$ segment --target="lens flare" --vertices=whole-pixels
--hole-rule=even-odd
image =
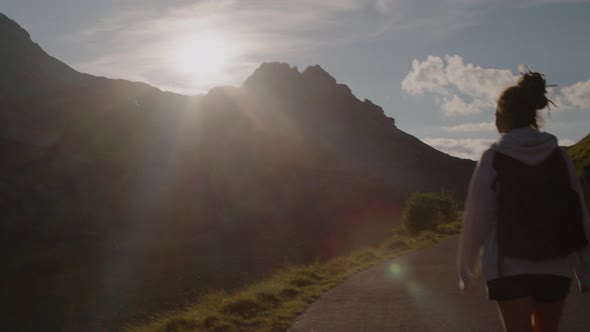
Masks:
[[[407,271],[406,270],[402,264],[396,263],[392,263],[389,268],[389,270],[390,274],[395,278],[393,279],[399,280],[403,279],[405,276]]]
[[[408,291],[413,297],[418,298],[422,297],[424,294],[424,288],[417,282],[413,280],[409,280],[407,284],[407,289]]]

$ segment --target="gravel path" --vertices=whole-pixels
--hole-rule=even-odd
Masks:
[[[356,274],[322,296],[299,317],[291,328],[289,332],[360,331],[466,331],[473,332],[502,331],[495,303],[486,299],[485,286],[483,279],[470,291],[462,295],[456,287],[455,258],[458,237],[453,237],[432,246],[404,256],[381,263],[369,269]],[[590,332],[590,295],[582,296],[576,288],[572,288],[565,310],[561,331],[568,332]]]

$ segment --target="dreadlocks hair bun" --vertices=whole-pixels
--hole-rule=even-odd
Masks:
[[[546,92],[546,82],[543,75],[529,70],[527,73],[523,73],[519,79],[517,85],[509,87],[503,91],[497,101],[497,113],[501,114],[506,117],[510,118],[512,128],[528,127],[539,128],[539,123],[543,122],[542,117],[538,116],[537,111],[546,108],[551,101],[545,96]]]
[[[529,72],[524,74],[519,78],[517,87],[518,86],[522,91],[523,96],[535,110],[539,110],[543,109],[548,106],[549,101],[545,95],[547,93],[546,88],[546,82],[542,74],[535,72]]]

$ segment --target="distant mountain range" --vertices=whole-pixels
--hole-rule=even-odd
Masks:
[[[394,119],[386,116],[379,105],[357,99],[346,85],[340,84],[320,66],[311,66],[301,72],[285,63],[264,63],[239,87],[218,87],[201,96],[186,96],[162,91],[149,85],[82,74],[44,52],[18,24],[0,13],[0,217],[2,251],[7,268],[3,275],[1,312],[10,313],[5,328],[17,326],[26,330],[88,330],[119,326],[123,321],[175,306],[210,287],[231,288],[256,279],[284,263],[302,263],[329,257],[384,239],[389,229],[398,223],[403,200],[413,191],[449,191],[462,201],[474,163],[438,151],[397,128]]]

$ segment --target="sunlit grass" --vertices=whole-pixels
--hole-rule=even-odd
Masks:
[[[460,221],[438,226],[437,230],[423,232],[413,237],[401,229],[395,230],[389,240],[374,248],[366,248],[326,262],[302,266],[288,266],[272,275],[268,279],[232,293],[213,291],[204,295],[192,304],[181,310],[153,317],[152,321],[142,325],[130,326],[125,329],[129,332],[177,331],[270,331],[285,331],[291,326],[296,317],[303,313],[306,308],[320,296],[353,274],[372,266],[381,261],[399,256],[433,244],[444,238],[460,233],[461,227]],[[393,275],[403,274],[403,268],[394,264],[390,268]]]
[[[584,167],[590,166],[590,135],[587,135],[586,137],[574,145],[569,148],[568,153],[570,157],[573,161],[579,174],[581,175],[583,171]]]

